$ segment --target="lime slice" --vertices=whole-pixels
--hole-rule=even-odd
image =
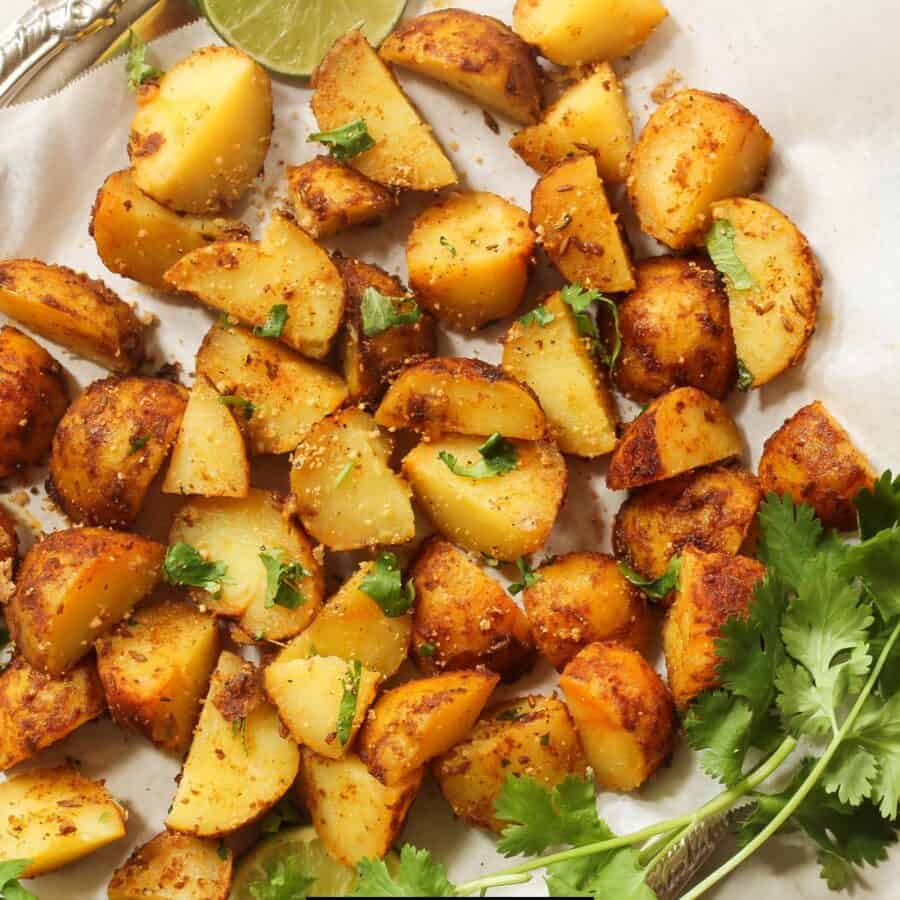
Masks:
[[[283,74],[298,76],[309,76],[336,39],[355,27],[360,27],[371,44],[378,46],[390,32],[404,11],[406,0],[201,0],[200,9],[213,27],[227,43],[244,51],[268,69]]]

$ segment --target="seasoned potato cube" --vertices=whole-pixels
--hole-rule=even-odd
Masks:
[[[567,472],[565,461],[553,443],[547,442],[515,442],[517,467],[499,476],[477,479],[454,475],[439,454],[451,454],[460,466],[469,467],[482,458],[478,451],[483,439],[464,436],[448,436],[438,441],[420,443],[404,459],[402,469],[411,484],[416,497],[439,531],[450,540],[466,549],[509,561],[536,551],[543,546],[555,522],[566,492]]]
[[[339,376],[324,366],[305,359],[277,342],[256,336],[240,326],[213,325],[197,353],[196,370],[210,380],[220,394],[234,396],[238,422],[244,427],[250,451],[254,454],[278,454],[292,451],[311,425],[342,405],[347,397],[347,387]]]
[[[663,630],[663,641],[669,685],[678,708],[683,709],[701,692],[719,686],[717,670],[720,661],[716,648],[722,627],[729,618],[744,618],[752,604],[755,584],[765,575],[765,567],[756,560],[724,553],[707,553],[689,545],[682,552],[678,586],[673,603],[668,612]]]
[[[287,792],[296,777],[299,766],[299,751],[294,743],[282,735],[282,727],[275,709],[263,699],[257,670],[252,664],[229,652],[223,652],[220,656],[189,753],[182,770],[177,792],[165,824],[172,830],[204,837],[220,836],[258,819]]]
[[[632,151],[627,182],[629,198],[644,231],[674,249],[684,249],[701,243],[711,220],[711,205],[723,198],[750,194],[759,186],[766,171],[773,140],[752,113],[728,96],[685,89],[671,97],[652,114]]]
[[[539,179],[532,193],[531,225],[539,235],[539,241],[553,264],[568,281],[607,292],[629,291],[635,286],[634,273],[627,244],[616,214],[612,212],[594,156],[584,154],[562,160]]]
[[[176,753],[187,750],[219,653],[220,643],[215,619],[190,605],[178,602],[163,602],[138,609],[111,634],[100,638],[97,643],[97,668],[113,718],[122,726],[144,735],[163,749]]]
[[[414,536],[415,528],[410,487],[390,468],[391,440],[379,428],[371,416],[357,408],[348,408],[323,420],[312,427],[294,453],[291,474],[291,487],[298,514],[311,535],[331,549],[344,550],[406,542]]]
[[[541,72],[531,48],[504,23],[494,18],[461,9],[440,9],[402,22],[380,47],[380,56],[389,62],[435,79],[473,98],[482,105],[498,111],[521,123],[535,122],[541,106]]]
[[[499,832],[510,824],[497,818],[494,812],[494,804],[509,776],[532,778],[549,791],[569,776],[585,777],[586,762],[580,741],[565,705],[555,697],[532,695],[505,701],[486,710],[473,729],[463,740],[433,762],[432,771],[455,815],[473,824]]]
[[[137,517],[150,487],[177,437],[188,395],[184,388],[167,380],[138,376],[124,377],[114,376],[93,383],[74,401],[60,421],[53,439],[48,484],[49,492],[72,520],[96,525],[127,526]]]
[[[545,172],[569,156],[589,151],[595,156],[599,173],[605,184],[617,184],[624,180],[628,157],[633,141],[633,129],[630,115],[622,86],[613,68],[607,63],[602,63],[565,90],[556,102],[544,112],[539,122],[516,133],[510,141],[510,147],[538,172]]]
[[[63,266],[52,265],[36,260],[20,259],[0,262],[0,311],[23,325],[30,330],[78,355],[116,372],[125,373],[135,370],[144,359],[144,329],[134,309],[101,282]]]
[[[738,356],[753,378],[751,387],[759,387],[802,360],[816,326],[817,314],[822,292],[822,275],[816,259],[806,239],[786,215],[761,200],[737,198],[716,203],[712,209],[713,219],[729,221],[734,229],[733,248],[753,280],[755,287],[738,291],[728,277],[724,279],[729,298],[729,312]]]
[[[848,531],[856,528],[857,518],[853,500],[860,490],[873,487],[875,473],[865,456],[854,444],[849,434],[818,400],[801,409],[783,424],[765,443],[759,463],[759,477],[762,490],[792,497],[795,503],[805,503],[811,506],[826,527]]]
[[[273,124],[271,81],[265,71],[244,53],[231,47],[213,46],[196,50],[165,73],[159,82],[143,86],[138,95],[138,107],[132,122],[128,148],[133,180],[141,190],[170,209],[193,213],[221,212],[241,197],[261,171],[269,146]]]
[[[558,557],[538,569],[539,580],[525,589],[523,596],[525,607],[539,649],[559,671],[586,645],[599,641],[616,641],[642,652],[647,652],[652,630],[652,619],[644,598],[622,575],[615,560],[606,554],[590,552],[575,552]]]
[[[537,440],[544,436],[546,429],[544,414],[533,391],[499,368],[474,359],[441,357],[408,367],[396,379],[388,390],[375,415],[375,421],[385,428],[413,428],[431,437],[437,437],[446,432],[486,436],[498,432],[509,438]]]
[[[461,670],[407,682],[382,694],[368,716],[359,736],[358,753],[372,775],[385,785],[395,786],[404,782],[429,759],[444,753],[461,740],[476,721],[499,679],[496,674],[475,670]]]
[[[598,785],[608,790],[629,791],[638,787],[662,765],[672,752],[675,736],[675,714],[671,695],[662,680],[640,653],[628,647],[613,643],[594,643],[583,649],[565,668],[559,682]]]
[[[4,860],[28,860],[29,864],[23,873],[23,877],[34,877],[60,868],[125,836],[126,813],[101,783],[89,780],[68,765],[55,768],[33,770],[0,784],[0,857]]]
[[[628,426],[611,458],[607,472],[607,486],[613,490],[632,488],[662,480],[714,462],[741,455],[743,448],[741,436],[727,411],[718,401],[696,388],[685,387],[676,389],[654,400],[639,417]]]
[[[616,409],[604,375],[599,368],[589,343],[579,331],[571,308],[562,301],[558,291],[546,297],[541,306],[553,319],[543,325],[537,320],[521,319],[513,324],[504,340],[502,365],[504,369],[535,392],[546,415],[550,432],[562,452],[590,458],[608,454],[616,445]]]
[[[19,543],[15,520],[6,509],[0,506],[0,579],[5,577],[11,581],[11,577],[18,559]]]
[[[363,762],[353,753],[338,760],[328,759],[303,747],[298,785],[299,797],[308,810],[317,833],[331,856],[343,865],[354,866],[361,860],[381,858],[387,854],[402,829],[406,814],[419,789],[423,774],[423,768],[416,769],[405,779],[393,786],[386,786],[371,775]]]
[[[51,533],[33,546],[25,556],[16,583],[16,589],[6,608],[7,622],[17,647],[31,665],[52,675],[60,675],[89,652],[96,637],[126,616],[134,605],[151,591],[158,581],[165,552],[162,545],[137,535],[97,528],[72,528]]]
[[[413,639],[413,652],[420,668],[430,675],[446,670],[483,667],[498,673],[506,680],[514,680],[531,666],[535,659],[534,645],[527,618],[498,583],[488,575],[464,553],[446,541],[436,537],[426,543],[416,560],[411,572],[416,594]]]

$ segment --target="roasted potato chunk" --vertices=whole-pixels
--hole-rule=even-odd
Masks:
[[[565,668],[559,682],[583,745],[588,762],[600,787],[610,790],[629,791],[639,787],[665,762],[673,748],[675,736],[675,713],[671,695],[662,680],[640,653],[623,645],[612,643],[595,643],[584,648]]]
[[[89,652],[96,637],[125,617],[136,603],[150,592],[158,581],[165,553],[162,545],[137,535],[97,528],[72,528],[51,533],[31,548],[22,563],[14,592],[6,608],[7,623],[17,647],[31,666],[55,676],[62,674]]]
[[[6,577],[10,582],[18,559],[19,543],[15,520],[4,507],[0,506],[0,579]]]
[[[541,548],[549,535],[565,497],[567,482],[567,465],[555,445],[549,442],[514,442],[517,460],[516,468],[499,476],[475,479],[454,474],[443,460],[440,454],[451,454],[460,466],[469,467],[482,458],[478,451],[483,439],[456,435],[418,445],[403,459],[402,470],[412,486],[414,494],[437,528],[445,537],[464,548],[508,561],[527,555]]]
[[[399,375],[388,390],[375,414],[375,421],[385,428],[413,428],[430,437],[437,437],[446,432],[487,436],[497,432],[508,438],[535,440],[542,438],[546,431],[546,419],[534,392],[498,367],[474,359],[441,357],[410,366]]]
[[[402,22],[379,48],[381,57],[391,63],[435,79],[473,98],[481,104],[524,124],[536,121],[541,108],[541,72],[531,48],[504,23],[494,18],[461,9],[439,9]]]
[[[95,525],[128,526],[137,517],[152,482],[161,468],[178,434],[188,395],[184,388],[167,380],[139,376],[121,377],[114,376],[92,383],[71,405],[60,422],[53,439],[49,472],[49,492],[72,520]]]
[[[392,187],[426,191],[440,189],[457,182],[456,173],[426,124],[405,95],[391,72],[359,30],[353,30],[337,40],[316,70],[313,80],[312,108],[322,132],[336,129],[362,118],[375,146],[351,159],[350,165],[372,180]]]
[[[101,282],[65,267],[28,259],[0,261],[0,311],[32,331],[78,355],[115,372],[128,373],[138,368],[144,357],[144,329],[134,309]]]
[[[291,488],[299,517],[311,535],[333,550],[346,550],[407,542],[413,538],[415,530],[410,487],[389,466],[392,442],[379,428],[371,416],[357,408],[348,408],[321,421],[311,428],[294,453],[291,472]]]
[[[455,329],[475,330],[492,321],[513,313],[521,302],[527,285],[535,242],[525,211],[493,193],[467,191],[450,193],[436,201],[417,217],[407,241],[407,262],[410,284],[423,304],[439,319]]]
[[[273,127],[272,89],[268,74],[243,52],[231,47],[212,46],[196,50],[165,73],[159,81],[143,86],[138,95],[138,107],[131,125],[128,147],[132,176],[139,189],[172,210],[193,213],[218,213],[230,207],[247,189],[262,170]]]
[[[639,417],[629,425],[612,456],[607,471],[607,486],[613,490],[631,488],[663,480],[714,462],[740,456],[743,450],[743,442],[735,424],[726,410],[718,401],[696,388],[686,387],[676,389],[654,400]]]
[[[484,667],[499,674],[506,680],[515,680],[531,666],[535,659],[534,643],[526,617],[501,586],[464,553],[446,541],[436,537],[427,541],[410,571],[417,596],[413,624],[413,651],[418,665],[428,675],[448,670]]]
[[[628,291],[635,287],[635,279],[628,246],[618,221],[618,215],[612,212],[594,156],[584,154],[565,159],[554,166],[539,179],[532,193],[531,225],[539,235],[539,240],[551,262],[568,281],[606,292]]]
[[[818,400],[801,409],[781,426],[765,443],[759,463],[759,477],[762,491],[791,496],[795,503],[805,503],[811,506],[826,527],[847,531],[856,529],[857,519],[854,497],[864,488],[872,489],[875,473],[864,454],[855,446],[849,434]]]
[[[671,97],[652,114],[632,151],[627,182],[629,198],[644,231],[673,249],[685,249],[701,243],[711,221],[711,205],[726,197],[749,195],[760,185],[767,168],[773,140],[752,113],[729,96],[685,89]]]
[[[475,825],[499,832],[510,824],[495,816],[494,805],[508,776],[532,778],[549,791],[569,776],[585,777],[586,762],[580,741],[565,705],[555,697],[531,695],[505,701],[487,709],[471,731],[463,740],[433,762],[432,770],[443,794],[457,816]]]

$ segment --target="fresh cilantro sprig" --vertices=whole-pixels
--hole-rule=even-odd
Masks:
[[[129,456],[133,455],[141,451],[148,443],[150,439],[150,435],[139,435],[131,438],[129,444]]]
[[[372,570],[360,583],[360,590],[377,602],[386,616],[393,617],[404,615],[412,606],[415,600],[415,589],[411,579],[403,583],[402,575],[396,555],[390,552],[384,552],[379,554],[374,563]]]
[[[620,355],[622,347],[618,308],[615,302],[598,290],[585,288],[576,283],[568,285],[561,290],[561,298],[572,310],[579,333],[589,339],[594,350],[598,353],[610,372],[613,371]],[[604,304],[610,312],[613,325],[613,347],[611,351],[601,342],[595,319],[590,311],[595,301]]]
[[[247,884],[248,894],[256,900],[299,900],[307,897],[317,879],[310,874],[306,866],[306,855],[286,853],[266,865],[261,876]]]
[[[539,582],[543,577],[540,573],[532,570],[527,560],[523,557],[520,557],[515,561],[520,574],[520,580],[509,585],[508,589],[510,594],[515,595]]]
[[[413,298],[402,298],[386,296],[373,287],[368,287],[364,291],[360,307],[364,334],[368,337],[373,337],[395,326],[417,323],[422,315],[421,311]]]
[[[726,219],[717,219],[707,233],[705,240],[707,251],[714,265],[730,282],[736,290],[749,290],[756,286],[753,278],[738,255],[734,244],[736,232],[732,223]]]
[[[337,737],[342,747],[346,745],[351,735],[358,704],[358,695],[362,670],[362,666],[359,660],[354,659],[349,662],[343,683],[342,694],[339,707],[336,730]]]
[[[857,511],[859,529],[861,539],[866,540],[885,530],[893,527],[900,519],[900,474],[895,479],[888,469],[874,484],[872,489],[864,488],[857,495],[854,501]]]
[[[226,563],[218,560],[208,560],[194,547],[184,542],[178,542],[167,548],[163,566],[164,579],[170,583],[201,588],[214,596],[219,594],[227,571]]]
[[[518,321],[521,325],[526,326],[539,325],[537,326],[544,327],[554,321],[556,317],[542,304],[535,307],[527,313],[519,317]]]
[[[359,881],[352,896],[358,897],[391,896],[428,897],[456,897],[456,890],[447,877],[444,866],[432,858],[427,850],[415,848],[407,844],[400,849],[400,860],[392,872],[383,860],[363,859],[358,865]]]
[[[282,561],[284,550],[277,548],[267,550],[262,548],[259,557],[266,571],[267,583],[263,606],[267,609],[277,605],[291,610],[296,609],[307,601],[299,582],[304,578],[310,577],[310,574],[300,562],[286,563]]]
[[[657,579],[648,579],[623,562],[618,563],[618,567],[622,575],[632,584],[649,597],[655,599],[664,599],[669,593],[677,588],[681,566],[681,557],[677,555],[671,558],[664,573]]]
[[[321,143],[326,145],[332,157],[338,161],[347,161],[375,146],[375,141],[368,131],[365,119],[358,118],[337,128],[327,131],[317,132],[309,135],[308,141]]]
[[[156,79],[163,75],[163,71],[151,65],[147,61],[148,46],[133,29],[129,29],[127,42],[125,48],[126,53],[125,66],[127,85],[132,90],[136,90],[145,82]]]
[[[456,476],[474,479],[481,479],[499,476],[515,469],[518,464],[518,455],[515,445],[498,433],[494,433],[481,445],[477,449],[482,458],[473,464],[468,466],[459,463],[456,456],[446,451],[439,451],[438,457]]]
[[[266,318],[262,325],[254,326],[253,331],[254,335],[265,338],[281,338],[288,319],[288,308],[287,304],[274,304],[270,308]]]
[[[38,900],[35,894],[23,887],[18,880],[31,864],[31,860],[25,859],[15,859],[7,861],[0,861],[0,896],[6,900]]]
[[[736,386],[739,391],[744,392],[748,392],[754,384],[755,376],[742,359],[737,358],[737,379]]]
[[[236,395],[226,394],[219,397],[219,402],[227,406],[240,409],[245,419],[250,420],[255,412],[256,406],[249,400]]]

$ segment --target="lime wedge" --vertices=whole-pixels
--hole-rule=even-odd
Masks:
[[[378,46],[390,32],[404,11],[406,0],[201,0],[200,9],[213,27],[226,42],[240,49],[274,72],[297,76],[309,76],[336,39],[355,27],[360,27],[371,44]]]

